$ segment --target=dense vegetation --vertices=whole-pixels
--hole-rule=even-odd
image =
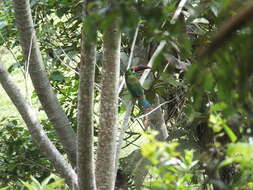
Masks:
[[[230,0],[187,0],[180,11],[180,6],[185,1],[169,0],[140,0],[118,1],[118,9],[108,16],[109,7],[104,0],[95,1],[89,4],[89,8],[97,10],[90,13],[83,24],[82,17],[82,2],[78,0],[65,0],[61,1],[45,0],[31,0],[31,7],[36,34],[40,47],[46,71],[55,92],[68,117],[75,132],[77,131],[77,111],[80,62],[81,57],[80,52],[83,25],[86,33],[85,39],[89,41],[96,41],[97,45],[95,74],[94,107],[94,126],[95,146],[96,148],[99,128],[99,106],[101,91],[103,40],[103,32],[113,20],[120,18],[120,26],[122,34],[121,47],[120,79],[122,80],[127,67],[129,56],[133,54],[132,65],[145,65],[152,60],[152,70],[143,85],[147,99],[154,105],[161,105],[164,120],[168,133],[167,140],[159,141],[155,138],[156,132],[147,128],[147,117],[141,117],[147,113],[136,104],[131,111],[131,116],[125,133],[116,183],[116,189],[138,189],[219,190],[244,190],[253,189],[253,178],[251,169],[253,165],[253,146],[252,142],[253,108],[253,68],[251,64],[253,57],[253,30],[252,19],[253,5],[251,1]],[[0,121],[0,187],[8,186],[12,189],[20,189],[26,184],[33,183],[29,180],[37,182],[34,178],[41,182],[52,173],[57,173],[49,161],[42,155],[36,145],[32,141],[27,130],[20,118],[12,117],[2,117]],[[9,60],[8,72],[15,77],[17,72],[22,73],[24,82],[28,80],[26,76],[26,62],[23,57],[20,48],[20,42],[14,19],[14,8],[11,0],[0,1],[0,43],[3,49],[14,56]],[[130,102],[134,102],[125,87],[119,94],[118,117],[119,127],[121,127]],[[50,122],[44,116],[41,123],[46,133],[63,154],[63,148]],[[140,148],[148,166],[148,175],[134,173],[135,165],[140,162]],[[49,180],[57,182],[49,188],[67,188],[62,185],[63,181],[52,175]],[[41,113],[42,109],[38,103],[35,91],[28,99],[35,103]],[[156,56],[153,56],[159,47],[162,47]],[[142,171],[147,170],[143,166]]]

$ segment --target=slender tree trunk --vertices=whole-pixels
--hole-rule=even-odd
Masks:
[[[84,27],[82,36],[83,38],[81,47],[81,62],[79,75],[80,77],[79,82],[78,105],[78,117],[77,140],[78,138],[77,166],[78,178],[79,190],[96,190],[95,178],[94,161],[94,153],[93,155],[94,148],[93,135],[94,137],[93,124],[93,108],[94,78],[95,74],[96,54],[96,46],[95,42],[87,40],[87,35],[88,35]],[[88,14],[87,6],[88,0],[84,5],[85,12]]]
[[[113,190],[115,181],[115,165],[116,143],[117,122],[118,102],[118,85],[120,62],[120,53],[121,35],[119,27],[119,21],[117,17],[105,31],[103,36],[104,44],[103,66],[102,79],[101,105],[100,108],[101,115],[100,116],[100,130],[99,134],[97,155],[96,170],[96,178],[97,186],[99,190]]]
[[[75,164],[76,158],[76,138],[75,134],[65,113],[57,99],[50,84],[49,80],[44,69],[42,57],[37,43],[32,18],[29,0],[13,0],[15,11],[15,17],[18,30],[20,34],[20,38],[24,56],[26,61],[29,66],[29,72],[35,89],[41,103],[49,119],[52,123],[55,128],[58,135],[66,153],[67,153],[72,164]]]
[[[63,157],[49,139],[42,128],[37,118],[35,113],[22,95],[19,90],[11,80],[4,68],[2,63],[0,63],[0,82],[10,98],[19,112],[26,124],[29,130],[33,140],[39,147],[45,156],[50,160],[54,167],[66,181],[70,188],[76,189],[77,185],[77,177],[75,173],[70,164],[67,163]]]

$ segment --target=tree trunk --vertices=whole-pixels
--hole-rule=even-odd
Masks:
[[[15,11],[15,16],[17,28],[20,34],[21,45],[23,51],[23,55],[29,67],[29,71],[35,90],[44,109],[49,119],[52,123],[59,137],[64,149],[68,155],[69,158],[72,164],[75,164],[76,160],[76,138],[75,134],[65,113],[57,99],[50,84],[49,80],[44,69],[42,57],[37,43],[32,18],[29,0],[13,0]]]
[[[26,124],[29,130],[33,140],[39,147],[43,154],[50,160],[54,167],[66,181],[70,188],[76,189],[77,185],[77,177],[75,173],[70,164],[67,163],[63,157],[49,139],[42,128],[37,118],[35,113],[22,95],[19,90],[11,80],[4,68],[2,63],[0,63],[0,82],[8,95],[19,112]]]
[[[119,27],[119,21],[117,17],[115,19],[106,30],[103,37],[104,43],[103,67],[102,78],[102,90],[101,94],[100,117],[100,129],[99,134],[97,155],[96,170],[96,178],[97,186],[99,190],[114,190],[115,172],[115,165],[116,143],[117,122],[118,102],[118,85],[120,62],[120,53],[121,35]]]
[[[94,137],[93,124],[93,107],[94,79],[95,75],[96,53],[96,46],[95,42],[87,41],[87,31],[84,27],[82,38],[83,38],[81,46],[81,62],[79,75],[80,77],[79,81],[78,104],[78,116],[77,137],[78,141],[77,146],[78,146],[77,159],[77,166],[78,178],[79,190],[96,190],[95,178],[94,161],[94,153],[93,155],[94,147],[94,142],[93,135]],[[89,5],[85,4],[85,13],[86,11],[88,15],[88,10],[86,8]]]

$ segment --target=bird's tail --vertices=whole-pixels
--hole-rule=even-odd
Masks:
[[[150,108],[153,107],[144,97],[139,97],[138,100],[139,104],[141,104],[144,109]]]

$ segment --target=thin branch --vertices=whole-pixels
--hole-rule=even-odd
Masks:
[[[136,119],[141,119],[149,115],[158,109],[162,106],[169,103],[173,101],[174,100],[170,100],[170,101],[163,102],[163,103],[155,107],[155,108],[148,112],[147,113],[135,118]]]
[[[27,99],[28,97],[28,84],[27,80],[28,80],[29,71],[30,59],[32,47],[32,41],[34,36],[34,32],[33,34],[32,32],[31,37],[29,44],[28,56],[25,64],[25,82],[26,94]]]
[[[179,16],[184,6],[187,1],[188,0],[181,0],[172,18],[170,22],[171,24],[175,24],[175,23]]]
[[[30,60],[32,48],[32,42],[34,37],[34,33],[31,33],[31,37],[30,41],[28,54],[27,59],[25,65],[25,80],[24,78],[25,82],[26,96],[26,97],[29,101],[31,104],[31,98],[29,98],[28,93],[28,78],[29,72]],[[37,15],[37,10],[36,8],[35,15],[35,19],[34,19],[36,23]]]
[[[72,67],[65,63],[64,62],[57,54],[58,53],[55,53],[56,57],[61,63],[62,64],[72,71],[76,74],[79,75],[79,72],[72,68]]]
[[[76,65],[77,63],[77,61],[76,60],[72,58],[68,55],[67,54],[64,49],[60,46],[61,51],[64,53],[64,54],[70,61],[75,63]]]

